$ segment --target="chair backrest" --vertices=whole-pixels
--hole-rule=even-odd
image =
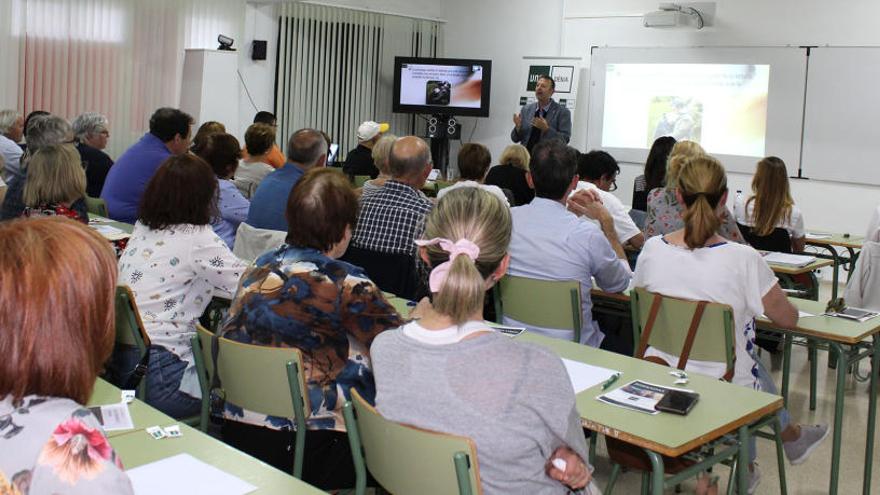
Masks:
[[[298,432],[306,431],[306,416],[311,410],[305,380],[306,375],[301,352],[295,348],[280,348],[245,344],[221,337],[216,337],[216,366],[215,370],[214,348],[215,334],[197,324],[197,333],[191,340],[202,395],[201,430],[207,431],[208,416],[210,411],[212,384],[217,372],[225,400],[249,411],[285,418],[294,418]],[[302,472],[305,435],[297,435],[292,475],[300,479]]]
[[[234,254],[241,259],[250,262],[269,250],[274,249],[284,244],[287,234],[286,232],[267,229],[255,228],[244,222],[241,222],[237,230],[233,250]]]
[[[647,212],[633,208],[628,211],[629,215],[631,219],[632,219],[634,223],[640,230],[644,228],[645,220],[646,222]]]
[[[731,307],[723,304],[688,300],[665,296],[650,292],[643,288],[637,287],[631,291],[631,306],[634,336],[634,341],[638,343],[635,357],[642,358],[648,345],[669,354],[686,357],[685,362],[669,363],[672,367],[684,368],[688,359],[726,363],[729,376],[724,376],[729,380],[733,373],[735,356],[734,352],[733,315]],[[685,353],[689,332],[700,306],[704,306],[699,316],[690,351]],[[648,325],[652,310],[657,312],[652,326]]]
[[[356,494],[361,495],[366,478],[363,464],[386,491],[397,494],[482,494],[475,443],[469,438],[427,430],[387,420],[359,395],[356,390],[352,389],[350,402],[346,403],[343,410],[358,477]]]
[[[454,181],[450,181],[442,180],[439,179],[434,181],[435,191],[436,192],[438,192],[443,189],[451,186],[456,183]]]
[[[103,199],[86,196],[85,199],[86,208],[88,213],[99,215],[103,217],[108,218],[109,214],[106,203]]]
[[[534,279],[519,276],[505,275],[495,286],[495,300],[497,305],[496,314],[499,320],[504,315],[531,326],[569,330],[573,330],[573,341],[579,342],[582,324],[581,311],[581,294],[580,283],[575,280],[554,281]]]
[[[759,236],[755,234],[752,227],[737,223],[741,233],[747,242],[756,249],[766,251],[772,251],[786,253],[792,253],[790,233],[785,229],[780,227],[775,228],[771,233],[765,236]]]
[[[117,286],[115,301],[115,327],[116,335],[115,340],[116,344],[131,346],[137,348],[139,361],[147,354],[151,342],[141,318],[133,294],[128,286]],[[142,378],[137,389],[137,398],[144,400],[146,396],[146,380]]]
[[[408,300],[418,300],[421,296],[425,295],[419,280],[414,257],[409,255],[394,253],[384,253],[350,245],[341,259],[349,263],[364,269],[368,276],[381,290],[391,293]]]
[[[353,184],[355,188],[360,188],[364,186],[364,183],[371,179],[372,178],[368,175],[357,175],[353,176]]]

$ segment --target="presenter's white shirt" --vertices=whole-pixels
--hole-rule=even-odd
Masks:
[[[579,181],[575,191],[582,190],[595,190],[598,194],[603,204],[610,214],[613,220],[616,233],[620,243],[624,244],[629,240],[637,235],[642,233],[631,218],[625,205],[613,194],[598,188],[594,183],[583,181]],[[599,227],[599,221],[583,217]]]
[[[755,318],[764,312],[762,298],[777,284],[777,278],[759,253],[749,246],[730,242],[725,242],[692,250],[667,243],[663,236],[656,236],[647,240],[640,254],[633,279],[633,285],[663,295],[697,301],[701,300],[726,304],[732,307],[734,318],[735,364],[734,383],[758,389],[757,366],[754,356],[755,336]],[[724,374],[726,367],[725,363],[689,360],[685,370],[720,378]],[[645,355],[660,356],[674,367],[679,357],[649,348]],[[723,338],[723,329],[719,328],[718,338]]]
[[[777,223],[776,228],[783,228],[787,230],[792,239],[802,239],[805,235],[804,221],[801,211],[796,205],[792,205],[790,215],[784,217]],[[737,223],[751,227],[755,227],[753,217],[754,213],[753,209],[754,201],[747,204],[747,199],[742,196],[738,196],[734,205],[734,215]]]

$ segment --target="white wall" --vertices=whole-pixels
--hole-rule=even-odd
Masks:
[[[844,4],[814,0],[778,0],[771,2],[760,0],[722,0],[716,3],[716,21],[714,26],[698,31],[691,29],[662,30],[642,28],[640,14],[657,9],[658,1],[648,0],[566,0],[564,10],[562,55],[583,56],[589,65],[589,46],[725,46],[835,45],[841,46],[880,45],[880,32],[876,28],[876,19],[880,18],[880,2],[865,0],[851,1]],[[880,200],[880,188],[815,180],[792,180],[792,190],[796,203],[802,208],[808,228],[862,234],[872,210]],[[622,165],[619,195],[627,203],[631,197],[632,178],[641,173],[641,165]],[[586,142],[586,112],[581,112],[575,125],[572,144],[582,148]],[[729,178],[731,190],[749,191],[751,175],[731,173]]]
[[[231,131],[242,141],[246,129],[253,121],[253,117],[258,110],[272,111],[275,97],[274,89],[278,28],[278,14],[279,8],[277,4],[263,4],[247,3],[245,8],[244,39],[235,43],[239,44],[239,70],[253,101],[252,105],[244,86],[239,79],[239,129]],[[254,39],[267,40],[267,59],[262,61],[251,60],[251,44]]]
[[[445,56],[455,58],[480,58],[491,59],[493,63],[490,111],[490,118],[463,118],[462,141],[467,142],[477,124],[472,140],[488,146],[494,159],[499,157],[503,148],[511,143],[509,135],[513,126],[512,115],[519,110],[519,82],[523,77],[520,72],[523,56],[559,56],[561,48],[559,35],[563,10],[563,0],[545,0],[541,2],[522,0],[485,0],[481,1],[451,0],[446,2],[447,10],[445,16],[448,21],[445,30],[446,47]],[[455,154],[459,146],[455,145],[451,151],[451,163],[455,163]]]

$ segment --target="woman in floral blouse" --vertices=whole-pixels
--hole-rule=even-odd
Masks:
[[[357,198],[347,179],[336,171],[323,168],[310,171],[297,182],[289,198],[286,210],[289,223],[287,244],[261,255],[246,272],[221,331],[222,336],[244,343],[277,347],[295,347],[302,351],[311,410],[307,419],[308,432],[302,479],[325,490],[354,486],[354,472],[341,409],[352,387],[372,402],[375,391],[368,350],[377,333],[402,325],[402,319],[360,268],[336,259],[346,251],[357,217]],[[223,435],[226,442],[287,472],[291,471],[294,437],[292,420],[247,411],[227,402]]]
[[[657,235],[664,235],[684,228],[683,214],[685,209],[683,205],[679,204],[675,196],[675,186],[683,163],[689,158],[704,155],[705,151],[697,142],[684,140],[675,143],[669,156],[666,177],[667,186],[653,189],[649,192],[647,202],[647,216],[643,229],[646,240]],[[718,230],[718,234],[730,241],[742,244],[747,244],[729,210],[725,205],[720,217],[721,224]]]
[[[215,295],[228,298],[234,293],[245,266],[216,234],[209,223],[216,214],[217,180],[210,166],[194,155],[185,154],[168,158],[160,167],[146,187],[138,219],[125,250],[119,261],[118,284],[130,286],[151,342],[145,402],[176,418],[183,418],[195,415],[200,411],[201,396],[190,343],[197,321]],[[136,348],[116,353],[112,367],[118,377],[135,368],[138,360]]]
[[[90,397],[97,375],[112,349],[115,334],[113,313],[116,270],[115,256],[105,240],[87,227],[65,218],[46,218],[0,223],[0,317],[0,429],[0,494],[96,494],[100,493],[131,494],[132,488],[119,459],[106,438],[95,416],[82,406]]]

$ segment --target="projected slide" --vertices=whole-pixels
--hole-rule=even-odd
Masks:
[[[482,67],[478,65],[456,66],[446,65],[406,64],[401,67],[400,84],[400,105],[419,105],[443,107],[451,106],[477,109],[481,108],[482,82]]]
[[[602,147],[625,148],[649,148],[657,137],[668,135],[680,140],[685,139],[698,142],[710,153],[759,157],[764,156],[769,78],[769,65],[707,64],[607,64],[606,71],[602,139]]]

